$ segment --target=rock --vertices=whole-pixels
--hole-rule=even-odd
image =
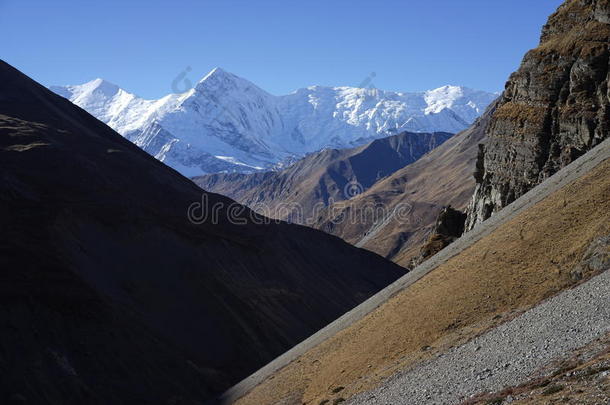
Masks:
[[[450,205],[442,209],[437,218],[436,222],[428,240],[422,247],[420,251],[420,255],[412,260],[411,267],[415,267],[427,259],[440,251],[450,244],[462,235],[466,219],[466,214],[458,210],[453,209]]]
[[[592,148],[608,137],[610,126],[610,94],[608,89],[610,28],[610,2],[606,0],[568,0],[549,19],[542,32],[540,45],[526,54],[519,70],[511,75],[487,131],[488,142],[479,151],[475,179],[477,183],[473,198],[468,208],[466,230],[471,229]]]
[[[593,241],[584,254],[580,262],[570,273],[571,278],[576,281],[582,279],[586,276],[595,275],[609,268],[610,268],[610,235],[598,238]]]

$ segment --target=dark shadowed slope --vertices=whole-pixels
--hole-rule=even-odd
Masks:
[[[200,176],[193,179],[203,189],[225,195],[262,213],[272,217],[310,225],[314,222],[319,211],[333,202],[348,199],[369,188],[377,181],[415,161],[450,138],[452,134],[442,132],[430,133],[404,133],[377,140],[357,148],[343,149],[327,149],[311,154],[282,171],[247,174],[239,173],[223,173]]]
[[[210,218],[197,226],[187,219],[188,206],[202,199],[202,191],[196,185],[136,147],[84,111],[44,88],[5,63],[0,61],[0,252],[0,323],[0,403],[25,398],[31,403],[98,404],[194,403],[240,379],[402,275],[403,269],[369,252],[359,250],[334,237],[312,229],[283,223],[255,225],[256,215],[236,204],[233,210],[234,221],[227,220],[229,198],[203,192],[203,206],[222,205],[216,222]]]

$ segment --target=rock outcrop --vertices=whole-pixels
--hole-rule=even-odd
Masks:
[[[488,143],[480,149],[475,176],[477,186],[468,210],[467,230],[486,219],[608,137],[610,126],[610,94],[608,89],[610,45],[610,0],[568,0],[554,13],[543,28],[539,46],[526,54],[519,70],[511,75],[488,129]]]
[[[584,254],[581,260],[570,273],[571,278],[578,281],[600,273],[610,268],[610,235],[606,235],[598,238],[593,241]]]
[[[420,255],[413,259],[409,267],[413,268],[440,251],[460,237],[463,233],[466,219],[466,214],[449,206],[442,209],[437,218],[434,228],[427,241],[422,247],[420,251]]]

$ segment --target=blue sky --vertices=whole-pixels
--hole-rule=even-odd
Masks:
[[[194,83],[215,66],[219,66],[251,81],[273,94],[283,94],[308,85],[359,85],[374,71],[373,85],[382,90],[417,91],[453,84],[491,91],[501,91],[509,74],[517,68],[524,53],[537,44],[541,28],[548,16],[561,4],[561,0],[513,0],[507,1],[473,0],[367,0],[250,1],[224,0],[160,1],[0,0],[0,35],[3,39],[1,58],[45,85],[82,83],[100,76],[144,97],[153,98],[172,92],[172,81],[188,68],[185,78]]]

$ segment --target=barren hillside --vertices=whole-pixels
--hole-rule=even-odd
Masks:
[[[302,403],[317,404],[323,401],[349,397],[375,387],[395,372],[407,369],[463,343],[513,318],[544,300],[593,276],[593,272],[581,272],[581,277],[575,276],[582,267],[587,250],[596,239],[610,234],[610,178],[606,175],[610,170],[610,145],[605,145],[605,160],[587,174],[519,214],[457,255],[445,261],[414,284],[398,293],[369,314],[305,353],[267,379],[235,403],[242,404]]]

